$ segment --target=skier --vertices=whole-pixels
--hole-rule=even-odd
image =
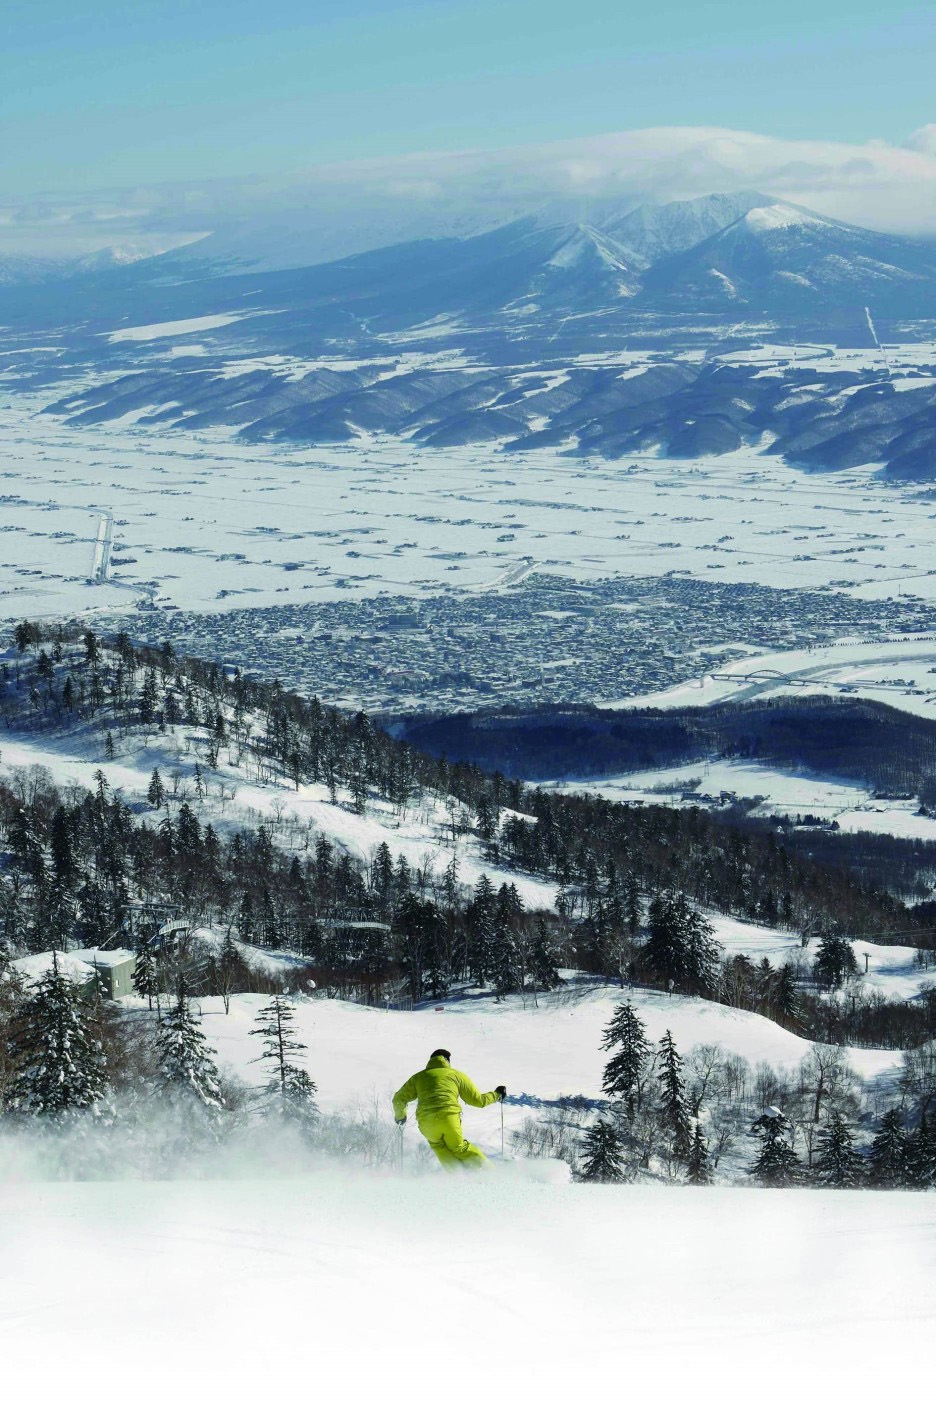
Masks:
[[[479,1148],[467,1141],[462,1131],[460,1100],[470,1106],[481,1108],[506,1098],[506,1086],[500,1085],[493,1092],[480,1093],[467,1075],[450,1067],[451,1053],[444,1049],[437,1049],[432,1054],[425,1069],[413,1075],[392,1098],[396,1124],[402,1127],[407,1121],[406,1106],[417,1099],[417,1124],[445,1170],[456,1170],[460,1167],[479,1168],[486,1163],[486,1158]]]

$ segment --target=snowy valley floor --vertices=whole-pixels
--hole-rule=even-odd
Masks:
[[[406,1178],[327,1171],[297,1179],[164,1182],[6,1184],[0,1191],[0,1377],[6,1398],[227,1400],[504,1399],[563,1400],[594,1396],[598,1389],[628,1400],[780,1400],[802,1393],[830,1400],[878,1399],[922,1379],[936,1312],[936,1196],[915,1194],[581,1186],[531,1183],[500,1166],[481,1179]]]

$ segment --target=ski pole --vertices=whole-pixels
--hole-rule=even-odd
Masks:
[[[404,1146],[403,1134],[404,1130],[403,1124],[398,1127],[399,1141],[399,1165],[401,1172],[403,1168]]]
[[[500,1108],[501,1132],[501,1153],[502,1159],[504,1159],[505,1153],[504,1113],[504,1099],[501,1097]]]

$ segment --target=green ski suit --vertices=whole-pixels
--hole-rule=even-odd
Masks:
[[[465,1074],[452,1068],[445,1057],[432,1056],[425,1069],[413,1075],[393,1097],[394,1116],[399,1120],[405,1118],[407,1104],[417,1099],[417,1125],[446,1170],[457,1170],[460,1166],[478,1168],[487,1162],[483,1152],[465,1138],[462,1130],[460,1100],[471,1106],[481,1108],[501,1100],[496,1092],[481,1093]]]

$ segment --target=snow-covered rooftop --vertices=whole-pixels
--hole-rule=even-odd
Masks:
[[[91,965],[96,965],[102,967],[115,967],[136,959],[134,952],[124,948],[118,948],[102,950],[94,948],[81,948],[73,950],[69,954],[79,960]]]

